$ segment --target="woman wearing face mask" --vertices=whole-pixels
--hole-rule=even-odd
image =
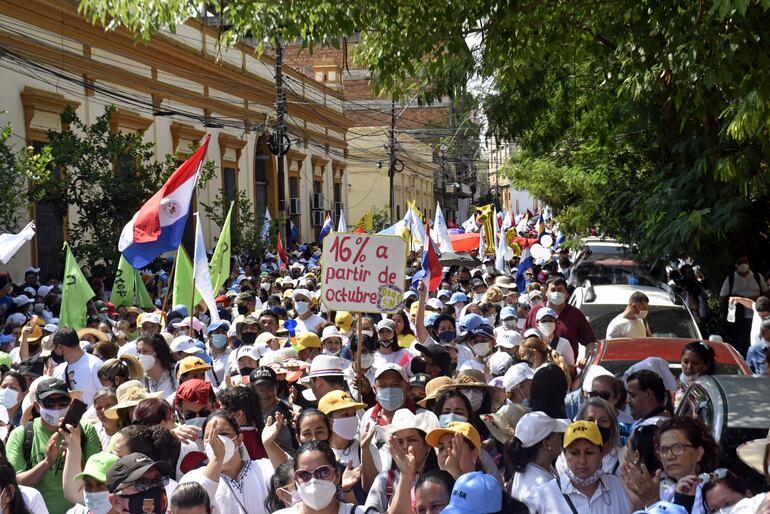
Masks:
[[[605,473],[620,476],[620,464],[626,449],[621,445],[617,419],[614,407],[604,399],[597,397],[591,397],[584,402],[575,420],[582,420],[591,421],[596,423],[602,436],[603,443],[602,448],[602,469]],[[565,458],[562,454],[557,462],[556,468],[560,473],[565,472],[567,467]]]
[[[600,514],[628,514],[632,511],[630,501],[623,488],[623,483],[615,476],[604,473],[601,468],[602,458],[602,437],[596,424],[589,421],[576,421],[568,426],[565,432],[563,441],[567,470],[556,478],[536,488],[532,497],[532,512],[541,513],[557,512],[561,513]]]
[[[225,377],[228,367],[228,358],[232,350],[228,347],[228,339],[227,332],[230,327],[230,323],[222,319],[221,321],[212,323],[208,329],[208,352],[212,360],[213,372],[220,384],[224,383]]]
[[[6,373],[0,385],[0,405],[6,408],[8,412],[9,423],[12,427],[19,426],[22,413],[20,407],[27,393],[28,388],[26,378],[16,371],[11,370]],[[0,441],[5,442],[7,435],[7,431],[4,435],[0,429]]]
[[[292,495],[292,505],[288,508],[277,511],[276,514],[336,514],[340,513],[363,514],[364,510],[340,499],[338,492],[341,481],[341,475],[337,467],[333,452],[327,443],[320,441],[312,441],[299,446],[294,462],[294,483],[295,489]]]
[[[170,349],[165,340],[159,333],[147,336],[143,336],[138,339],[137,348],[139,355],[138,359],[142,366],[145,372],[144,383],[148,391],[153,392],[157,392],[162,391],[164,397],[168,397],[176,391],[178,384],[173,371],[174,365]]]
[[[400,409],[394,415],[392,424],[383,430],[388,443],[385,447],[390,454],[389,465],[379,473],[369,491],[364,507],[367,513],[380,513],[411,512],[411,489],[420,475],[426,471],[437,468],[437,458],[435,453],[425,440],[426,434],[438,426],[438,421],[433,413],[425,411],[415,414],[406,409]],[[409,508],[401,508],[405,504]],[[406,482],[401,482],[402,477]]]
[[[691,383],[695,381],[699,376],[706,375],[713,375],[715,368],[715,353],[712,347],[702,341],[688,343],[683,349],[681,356],[682,373],[678,376],[678,386],[675,397],[675,408],[678,406],[682,396]]]
[[[525,502],[532,510],[534,502],[533,494],[537,487],[554,479],[557,475],[556,471],[552,464],[562,451],[562,438],[568,424],[566,420],[552,418],[541,412],[532,412],[521,417],[516,426],[516,436],[508,445],[506,453],[511,459],[515,473],[510,485],[510,492],[511,496]]]
[[[542,335],[542,339],[550,349],[555,351],[563,357],[567,365],[571,367],[575,367],[575,357],[574,352],[568,340],[559,336],[556,332],[556,321],[557,315],[551,308],[545,307],[538,310],[536,314],[537,328]]]
[[[376,369],[386,364],[392,363],[401,365],[407,368],[412,354],[406,349],[399,347],[396,335],[396,325],[394,321],[390,319],[382,319],[377,325],[377,340],[378,350],[375,356],[373,365]]]
[[[361,354],[361,366],[363,373],[361,386],[363,390],[361,395],[359,395],[357,378],[358,374],[358,365],[356,361],[356,357],[358,348],[358,342],[357,333],[350,338],[350,354],[352,359],[351,365],[343,368],[343,374],[352,397],[359,399],[369,407],[373,406],[376,402],[376,396],[372,388],[374,381],[374,369],[373,365],[376,351],[376,342],[373,337],[362,335],[363,343]]]
[[[109,494],[106,483],[107,479],[107,473],[114,463],[118,461],[118,456],[108,452],[101,452],[91,456],[86,462],[82,472],[73,475],[74,471],[80,467],[68,453],[65,457],[65,468],[62,480],[75,486],[73,490],[69,492],[68,497],[73,497],[75,505],[67,514],[108,514],[113,510],[108,498]]]
[[[275,438],[283,424],[283,416],[279,414],[276,423],[270,417],[262,433],[263,443],[270,459],[251,460],[242,444],[242,438],[238,423],[229,413],[220,410],[213,413],[208,417],[204,425],[205,452],[208,459],[208,465],[188,472],[181,478],[180,483],[197,482],[203,486],[217,512],[248,514],[260,514],[264,512],[264,506],[268,491],[269,479],[275,469],[288,459],[288,455],[275,444]]]
[[[31,487],[18,485],[15,468],[6,460],[5,455],[0,456],[0,511],[9,514],[47,514],[48,512],[41,493]]]

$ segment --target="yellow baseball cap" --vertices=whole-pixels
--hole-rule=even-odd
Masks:
[[[312,332],[305,332],[297,335],[297,352],[307,348],[320,348],[321,344],[320,339],[318,335]]]
[[[597,424],[592,421],[580,420],[572,423],[568,426],[565,432],[563,442],[563,447],[566,448],[579,439],[584,439],[598,446],[602,446],[603,440]]]
[[[333,412],[349,408],[362,409],[366,408],[366,404],[357,402],[345,391],[335,390],[327,393],[318,401],[318,409],[327,415],[331,414]]]
[[[437,448],[440,440],[444,435],[459,433],[471,442],[480,453],[481,445],[481,440],[478,431],[470,424],[466,422],[450,422],[446,428],[439,428],[431,430],[426,437],[426,442],[432,447]]]
[[[353,322],[353,318],[351,313],[347,311],[337,311],[335,318],[335,324],[339,330],[345,333],[349,332]]]
[[[177,366],[177,378],[178,378],[189,372],[196,371],[207,371],[212,369],[212,366],[208,365],[200,357],[192,356],[181,359]]]

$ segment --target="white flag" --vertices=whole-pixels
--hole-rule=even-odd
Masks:
[[[347,232],[346,220],[345,219],[344,210],[340,210],[340,213],[338,223],[337,232]]]
[[[268,240],[269,238],[271,222],[271,216],[268,208],[265,208],[264,222],[261,233],[261,238],[264,240]]]
[[[485,232],[483,224],[479,230],[480,238],[479,236],[478,258],[482,260],[485,254],[486,245],[485,238]]]
[[[437,202],[436,212],[434,222],[434,229],[431,236],[441,252],[453,252],[454,250],[443,213],[439,202]]]
[[[410,223],[412,235],[412,248],[415,250],[423,249],[423,244],[426,234],[425,228],[420,217],[412,206],[410,206],[407,212],[407,217],[410,218]]]
[[[495,248],[495,267],[499,272],[504,273],[505,271],[505,256],[507,249],[506,235],[505,231],[501,230],[499,235],[499,239]]]
[[[461,226],[464,230],[467,233],[472,232],[476,232],[478,227],[477,226],[475,220],[475,214],[474,212],[467,220],[461,224]]]
[[[12,234],[8,233],[0,234],[0,260],[4,265],[10,260],[24,243],[32,239],[35,234],[35,228],[34,221],[30,221],[18,234]]]
[[[200,294],[208,308],[211,319],[211,322],[218,322],[220,319],[215,301],[209,268],[209,264],[206,253],[200,222],[199,214],[195,212],[196,224],[196,234],[193,265],[193,276],[194,286]]]

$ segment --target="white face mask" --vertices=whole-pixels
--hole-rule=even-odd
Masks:
[[[84,492],[84,502],[90,514],[106,514],[110,512],[112,507],[109,501],[109,491],[89,492]]]
[[[121,339],[126,337],[126,333],[124,331],[120,330],[114,333],[114,334],[116,338]]]
[[[506,329],[513,330],[517,328],[518,326],[518,320],[516,319],[510,319],[508,320],[503,320],[503,325]]]
[[[335,419],[332,420],[332,431],[341,438],[348,440],[353,440],[358,432],[358,419],[355,415],[350,417]]]
[[[373,330],[362,330],[362,335],[370,337],[373,337],[374,335],[374,334]]]
[[[341,352],[340,350],[339,350],[335,352],[331,352],[325,348],[322,350],[322,354],[324,355],[335,356],[339,356]]]
[[[483,391],[475,388],[464,388],[459,391],[467,398],[471,405],[472,410],[476,412],[479,410],[483,402]]]
[[[473,296],[473,298],[476,303],[480,303],[483,299],[484,297],[484,293],[475,293]]]
[[[490,349],[490,344],[485,342],[486,343],[477,343],[472,346],[473,351],[476,356],[483,357],[489,353]]]
[[[524,328],[526,323],[526,318],[516,319],[516,325],[520,330]]]
[[[59,425],[60,419],[65,416],[68,409],[67,407],[59,409],[48,409],[41,406],[39,407],[41,419],[50,425]]]
[[[373,364],[374,359],[375,355],[372,353],[363,353],[361,356],[361,368],[364,369],[370,369]]]
[[[155,365],[156,361],[155,356],[149,355],[141,354],[137,357],[145,372],[148,371]]]
[[[336,491],[336,486],[333,482],[326,480],[319,480],[314,478],[309,481],[304,483],[298,484],[297,491],[304,504],[314,510],[320,510],[328,506],[334,498]]]
[[[736,266],[737,271],[740,273],[748,273],[750,269],[750,268],[749,264],[745,263],[741,263]]]
[[[637,319],[642,320],[643,320],[647,317],[648,313],[648,310],[641,310],[637,316]]]
[[[303,302],[299,301],[294,303],[295,311],[296,311],[298,315],[302,315],[306,313],[307,312],[309,308],[309,303],[307,302]]]
[[[225,453],[222,462],[224,463],[228,462],[232,458],[235,453],[235,444],[233,440],[223,435],[217,435],[224,445]],[[212,448],[210,443],[207,442],[205,445],[205,453],[209,461],[213,460],[215,455]]]
[[[540,331],[545,337],[550,339],[554,332],[555,332],[556,324],[555,322],[538,322],[537,327]]]
[[[5,388],[0,390],[0,405],[4,406],[7,410],[13,407],[18,403],[19,393],[11,388]]]
[[[565,302],[566,298],[565,294],[561,292],[553,292],[548,294],[548,301],[552,304],[557,306],[561,305]]]

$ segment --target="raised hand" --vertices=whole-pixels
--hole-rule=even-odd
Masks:
[[[405,453],[398,443],[398,439],[394,436],[391,436],[389,440],[389,446],[392,457],[402,475],[412,477],[416,475],[416,457],[412,448],[410,446]]]
[[[362,466],[360,465],[357,467],[353,468],[350,460],[349,460],[343,473],[341,483],[342,490],[347,492],[354,487],[360,481],[362,473]]]
[[[284,415],[277,411],[275,418],[275,422],[272,416],[269,416],[262,431],[261,437],[262,439],[263,445],[268,446],[266,445],[274,444],[280,432],[284,425],[285,421]]]

